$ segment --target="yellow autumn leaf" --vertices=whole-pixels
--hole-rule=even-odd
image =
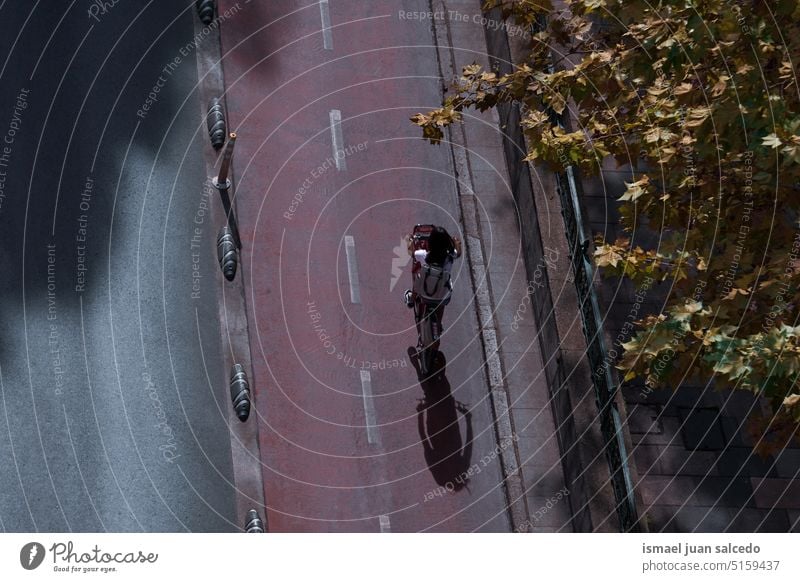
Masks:
[[[681,311],[692,314],[696,313],[702,309],[702,302],[698,301],[692,300],[688,301],[682,306]]]
[[[711,91],[712,96],[717,97],[721,95],[726,90],[727,86],[727,81],[731,79],[726,75],[720,75],[720,77],[712,88]]]
[[[468,76],[472,76],[478,73],[481,69],[481,65],[475,63],[462,67],[462,73],[463,77],[461,78],[465,78]]]
[[[615,247],[608,245],[601,245],[595,250],[594,255],[596,263],[599,267],[609,266],[616,267],[623,257],[618,253]]]
[[[702,302],[691,300],[675,308],[673,314],[673,318],[677,321],[686,321],[690,319],[692,314],[696,313],[702,309]]]
[[[725,361],[714,364],[713,371],[720,374],[727,374],[734,369],[734,364],[729,361]]]
[[[783,401],[783,405],[787,407],[787,408],[791,408],[800,404],[800,394],[793,394],[786,397]]]
[[[646,174],[642,179],[632,183],[625,183],[627,189],[623,195],[617,200],[622,201],[634,201],[647,192],[645,191],[649,182],[649,178]]]
[[[411,121],[420,126],[424,125],[430,121],[430,117],[421,113],[419,113],[410,118]]]
[[[685,123],[686,127],[696,127],[700,125],[707,119],[711,112],[710,108],[704,107],[694,108],[690,109]]]
[[[665,87],[651,87],[647,89],[647,93],[653,96],[657,97],[662,95],[667,92],[667,88]]]
[[[584,6],[590,10],[605,7],[606,5],[606,0],[584,0]]]
[[[667,136],[670,135],[668,131],[662,128],[658,127],[654,127],[644,133],[644,138],[647,143],[653,143],[662,140],[666,141]]]

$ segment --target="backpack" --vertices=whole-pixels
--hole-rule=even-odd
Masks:
[[[421,300],[430,305],[436,306],[440,304],[445,304],[449,303],[451,294],[450,277],[450,273],[446,271],[439,265],[423,264],[417,273],[414,282],[414,291]]]

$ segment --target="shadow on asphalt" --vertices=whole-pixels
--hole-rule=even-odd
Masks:
[[[425,459],[429,469],[437,484],[451,491],[457,491],[468,487],[469,480],[467,474],[471,464],[473,433],[471,413],[463,403],[457,402],[451,393],[450,384],[446,376],[446,358],[441,352],[437,353],[432,373],[425,378],[421,373],[416,349],[411,346],[408,350],[409,358],[416,371],[424,396],[417,406],[417,417],[420,440],[423,446]],[[463,415],[466,425],[466,436],[462,439],[458,413]]]

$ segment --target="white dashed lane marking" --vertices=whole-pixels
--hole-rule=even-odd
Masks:
[[[330,13],[329,4],[329,0],[319,0],[322,26],[323,40],[324,49],[333,50],[333,41],[332,37]]]
[[[354,237],[347,235],[349,236],[345,236],[345,247],[347,264],[349,281],[351,302],[354,304],[360,304],[360,290],[358,278],[358,271],[356,259]]]
[[[388,515],[379,515],[380,531],[382,533],[391,533],[391,526],[390,519]]]
[[[376,424],[376,414],[372,395],[371,376],[369,371],[363,370],[360,373],[364,407],[366,422],[366,426],[368,442],[373,445],[380,445],[380,436]]]
[[[341,111],[337,110],[330,110],[330,126],[332,137],[332,143],[333,155],[336,165],[338,171],[343,171],[347,169],[344,151],[344,142],[341,125]]]

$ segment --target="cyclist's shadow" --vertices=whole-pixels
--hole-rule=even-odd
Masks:
[[[417,406],[417,416],[419,436],[423,445],[425,459],[429,469],[437,484],[444,487],[449,491],[465,488],[469,480],[468,471],[470,467],[473,441],[473,433],[471,413],[465,405],[455,400],[450,391],[450,384],[446,377],[446,358],[441,352],[437,353],[432,370],[426,378],[421,373],[416,349],[412,347],[408,351],[411,362],[416,371],[424,396]],[[466,423],[466,435],[463,441],[460,432],[458,412],[463,415]]]

